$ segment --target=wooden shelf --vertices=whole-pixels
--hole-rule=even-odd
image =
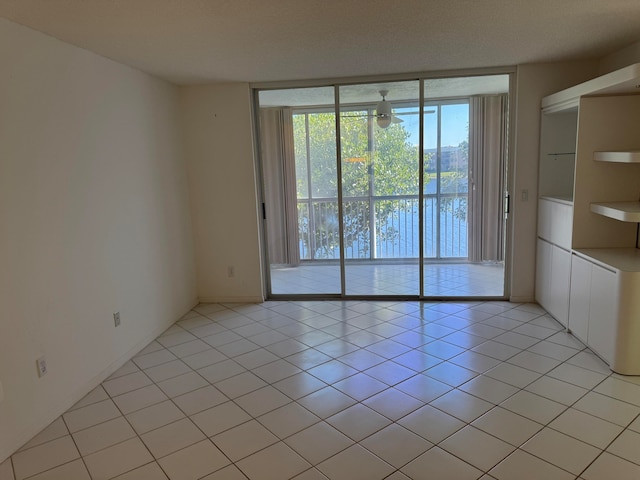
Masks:
[[[610,151],[594,152],[594,160],[602,162],[623,163],[640,163],[640,150],[635,151]]]
[[[640,222],[640,202],[619,202],[597,203],[591,203],[590,206],[591,211],[597,214],[625,222],[631,222],[636,223]]]

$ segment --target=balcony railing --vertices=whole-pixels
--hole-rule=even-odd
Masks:
[[[345,259],[414,259],[419,257],[419,197],[415,196],[402,196],[349,198],[345,200],[343,210],[344,219]],[[449,194],[428,194],[424,196],[424,258],[435,259],[463,259],[468,257],[467,193]],[[304,260],[325,260],[340,259],[339,244],[338,202],[336,198],[310,199],[298,200],[300,258]]]

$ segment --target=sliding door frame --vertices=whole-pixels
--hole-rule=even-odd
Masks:
[[[503,295],[478,297],[458,296],[453,297],[441,296],[424,296],[424,279],[425,269],[424,246],[425,242],[424,233],[424,86],[425,80],[494,75],[509,75],[508,110],[508,139],[507,158],[505,164],[505,184],[503,188],[506,196],[513,190],[514,178],[513,162],[515,133],[514,129],[516,88],[516,67],[500,67],[495,68],[413,73],[370,77],[334,78],[300,81],[270,82],[249,84],[253,95],[251,104],[254,133],[254,158],[255,162],[257,210],[259,214],[263,269],[263,298],[273,300],[305,300],[328,299],[373,300],[371,299],[422,301],[427,300],[507,300],[510,295],[510,288],[512,257],[512,228],[510,220],[511,212],[506,211],[503,220],[505,228],[504,250]],[[341,86],[389,82],[397,81],[419,81],[419,206],[419,291],[414,295],[350,295],[346,294],[345,265],[344,226],[342,196],[342,158],[340,134],[340,97],[339,90]],[[314,87],[333,87],[336,137],[336,161],[339,228],[340,242],[340,293],[276,294],[272,293],[272,289],[265,215],[265,195],[263,183],[263,163],[261,157],[259,115],[259,91]]]

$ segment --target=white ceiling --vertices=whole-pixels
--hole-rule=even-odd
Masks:
[[[259,82],[370,75],[512,65],[524,63],[596,58],[640,40],[640,0],[259,0],[0,0],[0,16],[179,84],[192,84],[231,81]]]

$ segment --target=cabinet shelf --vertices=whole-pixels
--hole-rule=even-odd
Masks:
[[[634,201],[636,202],[618,202],[596,203],[591,203],[590,208],[592,212],[601,215],[621,221],[626,222],[631,222],[636,223],[640,222],[640,202]]]
[[[623,163],[640,163],[640,149],[635,151],[608,151],[594,152],[594,160],[602,162]]]
[[[626,272],[640,272],[640,249],[634,248],[601,248],[597,249],[575,249],[574,253],[596,263],[609,270],[618,270]]]

